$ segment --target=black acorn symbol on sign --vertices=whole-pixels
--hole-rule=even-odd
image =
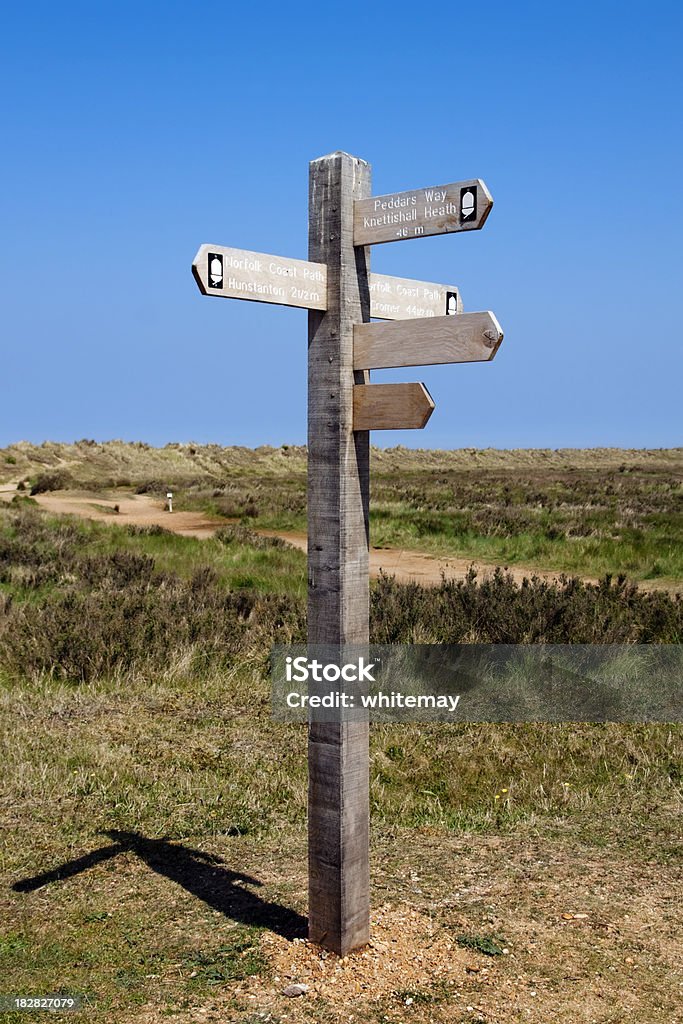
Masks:
[[[223,284],[223,259],[222,255],[214,253],[208,253],[209,286],[213,288],[222,288]]]
[[[477,207],[476,187],[468,187],[461,190],[461,213],[460,217],[461,223],[476,219],[476,205]]]

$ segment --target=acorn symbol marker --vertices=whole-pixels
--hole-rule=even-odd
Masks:
[[[468,189],[464,193],[462,197],[461,209],[462,220],[468,219],[473,216],[475,209],[475,199],[473,191]]]
[[[210,283],[212,287],[221,287],[223,280],[223,265],[222,260],[219,256],[214,254],[210,259],[209,267]]]

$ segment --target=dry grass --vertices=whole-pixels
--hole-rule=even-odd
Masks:
[[[373,939],[370,947],[343,960],[315,949],[293,933],[285,911],[260,928],[243,922],[265,904],[305,912],[305,844],[300,829],[261,839],[218,837],[198,843],[203,859],[182,863],[189,840],[159,848],[144,842],[82,868],[79,873],[19,897],[21,926],[14,934],[13,983],[34,990],[37,976],[47,988],[61,984],[91,993],[87,1019],[152,1024],[162,1021],[278,1021],[326,1023],[348,1021],[472,1024],[476,1021],[589,1024],[676,1024],[680,1021],[681,943],[677,909],[682,895],[680,869],[616,847],[597,850],[569,833],[548,839],[523,829],[513,836],[450,835],[438,829],[373,830]],[[288,1000],[282,990],[293,982],[309,986],[305,996]],[[69,852],[115,846],[103,839]],[[486,955],[471,946],[507,950],[496,956]]]
[[[653,580],[670,587],[683,580],[683,450],[496,450],[418,451],[398,448],[372,450],[371,540],[374,546],[400,547],[499,565],[531,567],[597,578],[607,573],[622,573],[633,580]],[[216,445],[172,444],[158,450],[140,443],[78,441],[75,445],[21,443],[0,451],[0,480],[22,481],[34,492],[60,488],[107,492],[115,500],[125,488],[162,496],[172,488],[177,509],[199,509],[228,517],[256,519],[261,527],[285,530],[305,530],[306,504],[306,450],[300,447],[222,448]]]
[[[97,1022],[226,1021],[330,1024],[337,1021],[491,1024],[680,1024],[681,795],[683,760],[680,725],[373,726],[371,751],[373,946],[341,962],[302,943],[305,924],[305,730],[272,721],[264,656],[276,630],[297,619],[303,588],[303,557],[283,547],[256,544],[243,529],[205,543],[155,532],[52,519],[15,507],[3,513],[0,634],[22,621],[33,644],[13,645],[15,660],[0,668],[1,733],[0,964],[3,991],[42,994],[62,989],[90,996],[83,1018]],[[62,670],[75,655],[72,643],[58,647],[59,636],[83,636],[81,667],[100,649],[112,609],[138,609],[129,658],[109,659],[80,674]],[[410,615],[425,618],[425,596],[399,588],[388,591],[375,627],[410,630]],[[481,593],[472,582],[466,604],[495,623],[496,592]],[[453,617],[450,592],[428,602],[446,624]],[[77,616],[54,617],[74,592],[86,603]],[[292,980],[310,985],[305,996],[289,1000],[281,991]],[[145,623],[167,631],[145,646]],[[645,622],[643,607],[633,595],[633,622]],[[43,663],[20,661],[40,647]]]
[[[278,725],[269,716],[267,683],[247,652],[246,665],[197,677],[181,654],[162,672],[134,674],[75,686],[44,677],[3,688],[0,805],[3,823],[0,902],[0,963],[5,991],[79,991],[91,996],[87,1019],[95,1021],[250,1021],[348,1021],[515,1021],[618,1024],[673,1024],[680,981],[681,815],[682,750],[680,726],[379,726],[372,729],[371,769],[374,942],[372,949],[341,964],[301,943],[305,911],[305,729]],[[458,944],[460,937],[503,940],[510,953],[493,958]],[[286,999],[281,990],[294,979],[317,986],[299,1000]]]
[[[0,450],[0,481],[32,477],[44,472],[64,471],[89,486],[109,481],[112,486],[137,486],[155,479],[185,481],[215,479],[220,483],[234,474],[285,476],[306,473],[306,448],[301,446],[262,447],[254,449],[190,443],[174,443],[158,449],[141,442],[110,441],[102,443],[84,439],[74,444],[46,442],[41,445],[19,442]],[[400,446],[393,448],[372,448],[373,471],[390,475],[411,470],[518,470],[544,473],[551,471],[602,470],[645,467],[649,471],[680,471],[683,449],[522,449],[518,450],[464,449],[448,451],[409,449]]]

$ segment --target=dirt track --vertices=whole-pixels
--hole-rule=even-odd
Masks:
[[[169,515],[163,503],[147,495],[134,495],[108,499],[93,495],[61,492],[51,492],[35,496],[35,500],[45,509],[59,514],[75,514],[99,521],[147,525],[160,525],[180,535],[204,539],[213,535],[226,522],[197,512],[176,511]],[[390,548],[370,548],[370,575],[377,576],[382,569],[402,582],[415,581],[425,585],[437,585],[444,574],[450,578],[462,579],[473,564],[481,576],[491,572],[495,566],[483,563],[476,563],[469,559],[452,557],[444,558],[409,550]],[[258,530],[263,536],[278,536],[303,551],[308,547],[305,533],[267,530]],[[557,579],[558,573],[516,566],[508,569],[517,582],[533,574],[546,579]],[[8,500],[16,493],[14,484],[0,487],[0,498]],[[113,511],[116,504],[119,508],[118,514]]]
[[[103,522],[144,525],[159,525],[180,535],[205,539],[227,524],[226,520],[213,518],[200,513],[175,510],[171,515],[165,508],[164,503],[147,495],[131,495],[108,499],[84,493],[51,492],[35,496],[34,500],[45,509],[60,514],[74,514]],[[494,565],[465,558],[436,556],[406,549],[373,547],[370,551],[370,575],[375,578],[382,570],[402,582],[414,581],[424,585],[439,585],[444,574],[447,578],[463,579],[472,565],[482,578],[494,570]],[[549,580],[556,580],[560,573],[527,566],[506,567],[517,583],[533,575]],[[264,536],[277,536],[305,552],[307,548],[307,538],[304,533],[263,529],[255,531]],[[680,584],[657,580],[640,582],[639,587],[644,590],[659,590],[680,591]],[[0,500],[10,501],[16,492],[16,483],[0,485]],[[595,578],[583,576],[586,582],[597,582]],[[113,512],[116,504],[120,513]]]

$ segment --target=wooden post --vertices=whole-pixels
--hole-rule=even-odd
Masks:
[[[370,165],[341,151],[311,162],[309,186],[309,262],[204,243],[196,254],[192,270],[202,294],[304,307],[309,309],[308,418],[308,646],[322,648],[328,659],[369,644],[369,429],[421,428],[435,407],[423,384],[369,385],[369,370],[376,368],[492,359],[503,336],[492,313],[464,314],[456,287],[369,274],[369,245],[401,239],[482,228],[494,200],[480,179],[372,198]],[[342,955],[369,942],[369,730],[367,721],[330,723],[309,719],[309,938]],[[371,324],[371,317],[392,322]]]
[[[371,195],[371,169],[368,164],[341,151],[311,162],[309,182],[309,260],[327,265],[327,311],[309,311],[308,418],[308,643],[338,647],[347,644],[365,644],[369,641],[368,524],[369,498],[369,432],[353,430],[353,383],[367,383],[368,373],[353,370],[353,324],[370,320],[369,249],[353,246],[353,202]],[[310,723],[309,730],[309,939],[342,955],[369,942],[369,763],[367,722]]]

